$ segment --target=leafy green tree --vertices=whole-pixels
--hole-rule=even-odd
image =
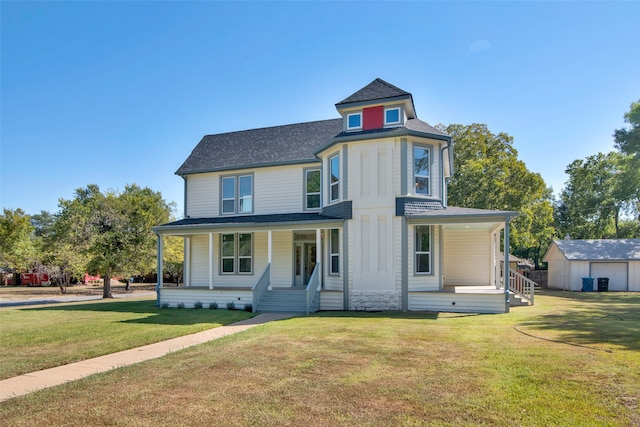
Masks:
[[[606,154],[602,153],[572,162],[565,171],[570,176],[566,186],[562,192],[557,214],[559,227],[563,234],[582,239],[634,237],[634,227],[630,225],[620,227],[626,217],[637,211],[637,189],[628,182],[629,175],[627,171],[630,165],[629,156],[616,152]]]
[[[521,214],[512,222],[511,249],[515,255],[531,259],[538,265],[555,232],[553,217],[552,196],[540,174],[529,171],[524,163],[518,159],[518,154],[513,145],[513,137],[505,133],[493,134],[484,123],[467,125],[455,124],[440,128],[452,136],[454,143],[454,153],[455,173],[449,184],[449,205],[485,209],[517,211]]]
[[[614,131],[614,139],[615,147],[619,149],[621,153],[626,155],[623,161],[623,169],[619,191],[621,199],[626,199],[629,205],[628,209],[640,222],[640,100],[631,104],[630,109],[624,116],[625,122],[629,123],[630,127],[619,129]]]
[[[20,272],[25,271],[33,265],[38,259],[38,247],[33,234],[35,229],[31,223],[30,218],[22,209],[18,209],[14,210],[5,208],[0,216],[0,266],[13,269]]]
[[[90,185],[76,190],[76,197],[71,200],[60,200],[58,238],[85,255],[83,264],[88,271],[101,274],[104,278],[103,298],[107,298],[111,295],[110,281],[113,276],[128,276],[146,273],[154,268],[156,256],[156,237],[151,227],[168,221],[172,207],[165,202],[159,192],[133,184],[125,186],[125,191],[121,193],[110,191],[103,194],[97,185]]]
[[[176,278],[176,284],[179,284],[182,278],[183,273],[184,247],[184,242],[183,238],[174,236],[166,236],[164,239],[163,261],[164,271]]]

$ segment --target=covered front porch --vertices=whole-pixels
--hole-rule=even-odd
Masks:
[[[342,286],[340,258],[334,250],[341,247],[343,219],[321,218],[314,214],[314,219],[307,215],[298,215],[293,219],[275,222],[263,217],[251,222],[221,222],[219,218],[195,220],[184,220],[156,228],[158,236],[158,272],[163,271],[163,236],[181,236],[184,241],[184,282],[182,286],[166,286],[160,281],[157,286],[157,305],[194,307],[198,304],[205,308],[215,306],[222,308],[247,309],[254,311],[285,311],[307,313],[320,310],[320,289],[341,293]],[[342,308],[342,301],[336,301],[336,308]]]
[[[436,209],[421,208],[407,211],[405,216],[408,227],[408,236],[415,235],[415,243],[408,239],[409,252],[415,252],[413,264],[410,255],[407,282],[408,298],[407,305],[409,310],[421,310],[490,313],[508,313],[511,306],[533,304],[534,283],[510,268],[505,274],[504,265],[509,265],[509,223],[515,212],[492,211],[461,208],[445,207]],[[425,268],[419,265],[426,252],[430,255],[429,273],[418,273]],[[420,242],[427,230],[429,239],[428,244]]]

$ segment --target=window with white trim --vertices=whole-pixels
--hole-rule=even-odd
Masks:
[[[395,125],[401,125],[401,111],[400,107],[394,107],[385,109],[384,116],[384,126]]]
[[[357,113],[347,114],[347,130],[357,130],[362,128],[362,113],[361,112]]]
[[[430,195],[430,150],[428,147],[415,145],[413,149],[414,176],[415,194]]]
[[[340,158],[339,153],[329,158],[329,201],[332,202],[339,200],[340,196]]]
[[[431,274],[431,241],[430,237],[431,233],[431,226],[415,226],[415,274]]]
[[[330,240],[329,249],[330,255],[330,269],[329,273],[333,275],[338,275],[340,272],[339,264],[340,260],[340,250],[339,229],[330,229]]]
[[[220,270],[222,274],[252,274],[252,233],[237,233],[233,234],[221,234],[221,248],[220,252],[221,256],[221,266]]]
[[[225,176],[221,178],[221,214],[249,213],[253,212],[253,175],[243,175]]]
[[[307,169],[304,171],[305,175],[305,209],[310,210],[319,209],[321,206],[321,173],[320,169]]]

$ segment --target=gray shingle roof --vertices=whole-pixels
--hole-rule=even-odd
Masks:
[[[555,243],[568,260],[585,261],[611,261],[634,260],[640,260],[640,239],[599,239],[597,240],[556,240]]]
[[[215,227],[219,227],[229,225],[241,225],[248,226],[268,223],[273,224],[325,221],[343,220],[343,219],[317,213],[290,213],[278,214],[256,215],[234,216],[227,216],[208,218],[187,218],[158,226],[157,230],[184,227],[208,226]]]
[[[370,101],[404,96],[411,97],[411,94],[379,78],[377,78],[369,84],[343,100],[336,104],[336,106],[353,103]]]
[[[187,159],[176,172],[177,176],[196,173],[275,165],[311,162],[318,161],[314,152],[342,131],[343,126],[342,119],[327,120],[249,130],[204,136]]]
[[[481,217],[487,217],[508,216],[513,217],[518,215],[518,212],[467,208],[449,206],[445,207],[437,206],[437,203],[431,202],[427,202],[423,205],[419,202],[410,201],[405,204],[405,215],[408,217],[417,217],[424,218],[428,217],[449,218],[474,216]]]

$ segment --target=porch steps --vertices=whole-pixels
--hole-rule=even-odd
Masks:
[[[511,307],[522,306],[528,306],[529,302],[525,300],[520,296],[511,292],[509,298]]]
[[[306,313],[306,293],[304,288],[299,289],[276,289],[267,291],[258,305],[256,309],[257,312],[285,312]]]

